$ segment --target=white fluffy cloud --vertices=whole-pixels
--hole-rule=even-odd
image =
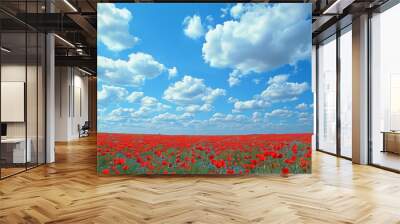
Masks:
[[[238,3],[230,9],[230,13],[232,17],[236,19],[240,17],[244,11],[246,5],[245,5],[242,3]]]
[[[226,91],[223,89],[218,89],[220,88],[213,89],[205,85],[203,79],[196,78],[189,76],[184,76],[182,80],[175,83],[167,88],[164,92],[164,99],[174,103],[184,105],[204,103],[211,104],[217,97],[225,95]]]
[[[206,21],[210,23],[211,23],[215,20],[214,19],[212,15],[207,15],[206,17]]]
[[[206,112],[208,112],[212,110],[213,108],[211,104],[206,104],[208,103],[201,105],[192,104],[185,106],[181,106],[177,107],[177,111],[184,111],[188,113]]]
[[[117,87],[110,87],[106,85],[103,85],[102,94],[99,93],[98,98],[104,99],[112,99],[112,100],[125,98],[129,103],[138,103],[140,107],[136,108],[130,107],[129,108],[119,107],[114,109],[109,113],[105,116],[101,118],[107,121],[117,121],[119,122],[139,119],[144,121],[152,115],[165,111],[171,108],[170,106],[162,103],[157,99],[153,97],[148,96],[144,96],[143,92],[133,92],[129,94],[127,90],[123,88]]]
[[[219,9],[221,10],[221,16],[219,17],[224,18],[225,18],[225,17],[229,12],[229,7],[225,7],[227,8],[223,8]]]
[[[229,74],[228,82],[230,87],[237,85],[241,82],[240,81],[241,76],[238,70],[235,70]]]
[[[190,38],[193,39],[197,39],[203,36],[205,31],[200,17],[198,15],[194,15],[192,16],[188,16],[184,19],[183,23],[184,27],[184,34]]]
[[[135,92],[130,93],[128,97],[127,96],[127,101],[131,103],[133,103],[137,102],[140,98],[144,96],[144,93],[142,92],[137,92],[133,91]]]
[[[233,97],[229,97],[228,100],[229,103],[234,103],[238,101],[239,100]]]
[[[249,110],[262,109],[267,107],[271,104],[270,103],[263,99],[259,98],[250,100],[242,101],[236,101],[234,104],[234,112],[239,112],[245,110]]]
[[[301,103],[297,105],[296,108],[296,109],[303,110],[307,109],[308,107],[309,106],[305,103]]]
[[[283,118],[288,118],[292,116],[293,116],[294,113],[292,111],[285,109],[276,109],[270,112],[271,113],[266,113],[265,116],[267,118],[272,118],[270,117],[278,118],[276,117]]]
[[[233,112],[240,112],[244,110],[264,109],[276,102],[284,102],[296,100],[303,93],[308,90],[308,84],[305,82],[300,83],[288,81],[289,75],[276,75],[269,79],[267,88],[259,95],[255,95],[252,99],[248,100],[241,101],[237,99],[230,97],[227,102],[233,103],[234,107]]]
[[[289,75],[277,75],[269,79],[268,83],[268,87],[261,93],[261,97],[270,102],[277,102],[281,101],[283,102],[297,100],[298,96],[305,92],[307,89],[308,91],[308,86],[307,82],[298,83],[296,82],[288,82]]]
[[[248,120],[248,117],[242,114],[235,115],[233,114],[228,114],[216,113],[208,120],[211,122],[242,122]]]
[[[121,107],[113,110],[106,116],[101,119],[104,119],[106,121],[122,121],[130,118],[135,111],[133,108],[121,108]]]
[[[263,117],[262,118],[262,114],[259,112],[253,112],[252,117],[252,121],[256,123],[261,122]]]
[[[155,98],[154,97],[144,96],[145,97],[141,98],[141,105],[139,109],[133,113],[132,114],[133,117],[146,117],[155,112],[159,112],[164,111],[171,108],[167,105],[160,102]]]
[[[313,119],[313,114],[312,114],[305,112],[300,112],[302,113],[298,113],[297,116],[299,121],[305,123],[312,123]]]
[[[99,41],[103,43],[109,50],[118,52],[133,47],[140,39],[130,34],[129,29],[129,24],[132,18],[132,14],[128,9],[124,8],[118,8],[112,3],[102,3],[98,5],[98,21],[97,25],[98,29],[98,35]]]
[[[158,105],[162,106],[162,105],[157,99],[153,97],[146,96],[142,98],[141,101],[142,106],[149,107],[158,106]]]
[[[98,67],[104,70],[104,78],[107,79],[112,80],[112,82],[122,85],[129,85],[138,86],[142,85],[146,79],[150,79],[154,78],[158,76],[163,72],[167,70],[165,66],[159,62],[154,59],[151,55],[145,53],[140,52],[136,53],[129,54],[128,60],[124,60],[120,59],[115,60],[102,56],[98,56]]]
[[[152,123],[165,122],[175,122],[185,120],[189,118],[192,118],[192,115],[188,113],[186,113],[179,115],[174,114],[170,113],[167,112],[167,113],[160,114],[156,116],[151,119]]]
[[[178,72],[178,71],[176,67],[171,67],[173,68],[168,69],[168,78],[171,79],[177,76]]]
[[[100,101],[108,99],[119,100],[124,98],[128,93],[128,92],[125,88],[109,85],[102,85],[102,87],[100,91],[98,91],[98,100]]]
[[[295,64],[298,60],[310,58],[311,43],[310,6],[306,4],[301,5],[283,4],[277,4],[272,6],[268,6],[263,4],[252,4],[240,5],[233,6],[230,10],[231,16],[235,19],[226,21],[222,24],[217,25],[206,33],[202,50],[204,59],[210,66],[220,68],[230,68],[234,70],[230,75],[229,82],[231,86],[238,84],[243,76],[253,72],[259,73],[279,67],[285,64]]]

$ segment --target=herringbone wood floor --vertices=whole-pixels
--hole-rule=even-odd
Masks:
[[[373,167],[353,165],[348,161],[320,153],[313,153],[313,175],[297,175],[286,178],[278,176],[269,176],[201,177],[197,176],[183,177],[135,177],[131,176],[113,177],[97,177],[96,172],[96,161],[95,138],[91,137],[80,141],[57,145],[57,163],[40,167],[22,174],[0,181],[0,223],[175,223],[312,223],[400,223],[400,175],[381,170]]]

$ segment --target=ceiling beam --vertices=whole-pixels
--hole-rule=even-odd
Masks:
[[[96,57],[88,56],[55,56],[55,65],[58,66],[67,66],[82,67],[86,67],[92,70],[92,71],[96,71],[97,63],[97,59]]]
[[[345,9],[355,1],[356,0],[336,0],[326,8],[323,12],[323,14],[342,14],[344,10]]]
[[[68,17],[76,23],[76,24],[82,28],[82,30],[91,38],[87,38],[86,41],[92,46],[96,45],[96,40],[97,32],[96,28],[95,28],[88,22],[86,18],[79,14],[68,14]]]

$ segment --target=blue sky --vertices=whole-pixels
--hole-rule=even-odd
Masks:
[[[311,87],[311,4],[228,4],[224,3],[212,4],[124,4],[100,3],[98,7],[98,120],[100,132],[140,133],[183,134],[242,134],[265,133],[289,133],[312,132],[312,123],[313,101]]]

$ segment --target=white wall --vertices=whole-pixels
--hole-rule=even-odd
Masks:
[[[75,138],[79,137],[78,128],[77,129],[78,124],[83,125],[85,121],[88,121],[88,77],[86,76],[82,76],[80,72],[77,76],[75,72],[74,80],[74,87],[75,85],[74,92],[75,96],[73,96],[75,105],[73,109],[75,112],[72,120],[71,121],[72,128],[71,133],[71,135]],[[77,70],[74,71],[76,72]]]
[[[55,141],[67,141],[69,137],[68,138],[69,129],[68,118],[69,114],[68,109],[69,107],[68,102],[69,98],[68,94],[69,90],[68,90],[70,82],[70,77],[68,76],[69,68],[65,67],[56,67],[55,70],[55,114],[54,112],[55,118]]]
[[[28,72],[28,83],[31,88],[27,88],[27,106],[31,108],[27,108],[28,127],[28,138],[30,133],[29,130],[37,130],[36,129],[36,125],[37,115],[31,111],[36,112],[37,103],[36,94],[36,80],[32,80],[31,75],[34,74],[36,78],[36,66],[28,66],[17,64],[3,64],[1,67],[1,82],[22,82],[26,83],[26,72]],[[25,122],[7,122],[7,131],[9,137],[25,137]],[[10,108],[0,108],[3,110],[7,110]],[[37,132],[35,131],[35,136]]]
[[[36,158],[39,158],[39,163],[44,163],[44,153],[45,141],[44,137],[45,133],[44,127],[45,123],[44,116],[44,101],[45,97],[44,94],[45,90],[43,89],[44,85],[43,79],[44,75],[41,67],[15,63],[11,63],[7,64],[3,64],[1,67],[2,82],[24,82],[26,85],[26,107],[23,105],[20,112],[24,114],[26,111],[27,119],[20,122],[7,122],[7,137],[12,138],[23,138],[27,136],[31,145],[29,146],[31,149],[32,161],[36,163]],[[13,108],[7,107],[1,107],[2,112],[11,113],[17,113],[14,111],[6,111],[9,110],[13,110]],[[20,90],[20,94],[24,94],[24,90]],[[2,98],[7,98],[7,95],[2,95]],[[39,156],[36,156],[38,152]],[[25,80],[27,76],[27,81]]]
[[[24,65],[14,64],[6,64],[1,66],[1,80],[4,81],[12,81],[25,82],[25,78],[26,70],[25,63]],[[8,123],[7,124],[7,137],[25,137],[25,122],[10,122]],[[7,110],[7,108],[1,108],[1,110]]]
[[[83,125],[88,119],[88,78],[76,68],[66,67],[56,67],[55,98],[55,125],[56,129],[55,136],[55,141],[68,141],[79,138],[78,125]]]

